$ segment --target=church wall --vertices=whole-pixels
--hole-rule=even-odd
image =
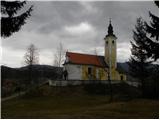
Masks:
[[[106,73],[103,68],[98,67],[89,65],[82,65],[82,80],[106,80]],[[90,69],[91,67],[92,71],[91,75],[89,75],[88,70],[89,67]]]
[[[114,70],[116,69],[112,69],[111,71],[111,75],[110,79],[113,80],[114,80],[118,79],[118,75],[117,71]]]
[[[108,77],[106,71],[102,68],[98,68],[99,73],[98,78],[100,80],[106,80]]]
[[[112,79],[115,80],[126,80],[126,75],[118,72],[119,71],[115,71],[115,72],[116,73],[112,74],[116,76]]]
[[[92,80],[96,79],[96,71],[97,71],[95,67],[90,65],[82,65],[82,80],[88,80],[92,79]],[[88,68],[91,68],[91,74],[89,74]]]
[[[127,76],[125,74],[121,73],[120,74],[117,70],[113,69],[111,71],[111,78],[110,76],[111,80],[127,80]],[[107,77],[107,79],[108,79],[108,78]]]
[[[86,74],[88,74],[87,70],[88,72],[88,67],[85,65],[83,65],[82,68],[82,80],[88,80],[88,75]]]
[[[124,74],[119,74],[119,80],[124,79],[122,80],[127,80],[127,76]]]
[[[78,65],[70,64],[66,64],[65,67],[67,69],[68,73],[68,79],[71,80],[108,80],[108,75],[107,73],[103,68],[90,65]],[[121,80],[121,79],[125,80],[127,79],[125,74],[120,73],[114,69],[112,69],[111,72],[111,80]],[[89,75],[88,70],[88,68],[92,68],[92,75]]]
[[[82,78],[82,66],[81,65],[67,64],[66,63],[65,67],[68,72],[68,79],[71,80],[81,80]]]

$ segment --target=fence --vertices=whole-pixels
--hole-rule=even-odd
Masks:
[[[52,86],[61,86],[76,85],[91,84],[98,84],[96,83],[108,84],[109,81],[107,80],[49,80],[49,85]],[[113,84],[114,84],[122,82],[123,81],[118,80],[114,80],[110,82]]]

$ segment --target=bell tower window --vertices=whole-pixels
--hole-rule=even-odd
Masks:
[[[112,44],[114,44],[114,40],[113,39]]]

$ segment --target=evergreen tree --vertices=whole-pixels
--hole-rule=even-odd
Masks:
[[[17,15],[17,12],[23,8],[26,3],[25,1],[21,2],[22,1],[1,1],[1,15],[2,13],[1,22],[1,36],[5,38],[6,37],[7,37],[11,36],[14,32],[18,32],[20,30],[21,26],[25,24],[27,22],[25,22],[27,18],[32,14],[30,14],[32,10],[32,6],[26,11],[19,15]]]
[[[135,30],[133,30],[133,40],[131,42],[132,47],[131,50],[132,55],[131,56],[129,62],[129,66],[130,74],[134,77],[138,79],[141,84],[141,87],[143,95],[144,95],[144,90],[145,80],[148,76],[149,75],[148,72],[147,68],[150,62],[149,60],[148,62],[147,51],[142,47],[145,45],[146,41],[148,38],[146,37],[146,33],[145,24],[143,20],[141,19],[143,18],[138,18],[137,20],[137,24],[135,26]]]
[[[149,37],[146,41],[147,44],[144,44],[146,45],[142,47],[147,51],[147,56],[155,61],[158,59],[159,59],[159,18],[160,17],[156,16],[150,12],[149,11],[149,15],[151,19],[150,24],[147,24],[145,21],[145,23],[147,30],[146,28],[148,35],[149,33]],[[155,1],[154,3],[155,3],[158,8],[159,6],[159,1]]]

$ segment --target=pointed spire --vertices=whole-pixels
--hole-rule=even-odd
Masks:
[[[108,35],[113,35],[113,28],[111,22],[111,17],[109,21],[108,31]]]
[[[111,18],[109,18],[109,22],[111,25]]]

